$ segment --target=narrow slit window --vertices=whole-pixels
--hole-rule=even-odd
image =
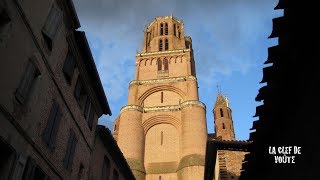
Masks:
[[[168,39],[165,39],[165,51],[167,51],[169,46],[168,43]]]
[[[168,35],[168,23],[165,23],[165,35]]]
[[[161,145],[163,145],[163,131],[161,131]]]
[[[163,177],[159,176],[159,180],[162,180],[162,178]]]
[[[160,26],[160,35],[163,35],[163,23],[161,23]]]
[[[225,128],[225,124],[223,122],[222,127],[224,130]]]
[[[163,103],[163,92],[161,92],[161,103]]]
[[[174,36],[176,36],[176,24],[172,25],[174,26],[173,28],[174,32],[173,30]]]
[[[159,41],[159,51],[162,51],[163,49],[163,43],[161,38]]]
[[[223,117],[223,111],[221,107],[220,110],[220,116]]]

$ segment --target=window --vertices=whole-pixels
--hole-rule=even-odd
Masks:
[[[168,35],[168,23],[165,23],[165,35]]]
[[[54,6],[52,6],[49,13],[47,17],[44,25],[42,29],[42,33],[49,49],[51,50],[52,48],[52,42],[57,31],[61,22],[62,18],[62,11]]]
[[[64,168],[65,168],[70,171],[72,166],[75,150],[76,145],[77,141],[74,131],[71,129],[70,128],[70,133],[68,141],[67,148],[63,163]]]
[[[163,145],[163,131],[161,131],[161,145]]]
[[[174,36],[176,36],[176,24],[172,25],[174,26],[173,28],[174,32],[173,30],[174,33]]]
[[[221,107],[220,110],[220,116],[223,117],[223,111]]]
[[[163,43],[161,38],[159,41],[159,51],[162,51],[163,49]]]
[[[223,122],[222,127],[224,130],[225,128],[225,124]]]
[[[7,10],[7,6],[5,2],[6,1],[0,1],[0,35],[3,29],[5,29],[6,25],[9,24],[9,23],[11,20],[8,14],[6,8]]]
[[[83,110],[84,109],[87,102],[87,99],[88,97],[84,88],[83,82],[80,76],[79,76],[75,87],[74,94],[74,95],[80,106],[81,110]]]
[[[160,35],[163,35],[163,23],[161,23],[160,26]]]
[[[43,180],[47,179],[46,176],[46,175],[42,169],[37,165],[35,160],[29,157],[23,174],[22,179],[23,180],[32,180],[36,179],[39,180]]]
[[[163,103],[163,92],[161,92],[161,103]]]
[[[28,62],[27,66],[20,81],[19,85],[15,93],[15,96],[18,101],[22,104],[24,104],[26,101],[31,91],[31,88],[34,83],[36,79],[40,74],[40,73],[32,58],[28,61]]]
[[[167,71],[168,71],[168,60],[166,59],[165,58],[163,62],[164,64],[164,70]]]
[[[168,44],[168,39],[165,39],[165,50],[168,50],[169,45]]]
[[[55,144],[60,121],[62,115],[60,110],[59,105],[55,100],[52,105],[48,120],[47,125],[44,131],[43,135],[43,139],[48,146],[52,149],[54,148]]]
[[[157,61],[158,71],[161,71],[162,69],[162,62],[159,58]]]
[[[89,97],[87,97],[87,98],[84,110],[84,117],[86,120],[90,129],[91,130],[92,130],[94,115],[95,117],[95,112]]]
[[[151,32],[147,32],[147,46],[150,46],[151,36]]]
[[[83,173],[84,167],[82,163],[81,163],[79,168],[78,175],[78,180],[84,179],[83,178]]]
[[[113,180],[119,180],[119,174],[118,173],[114,168],[113,173]]]
[[[106,155],[104,158],[102,170],[101,180],[109,180],[110,178],[110,161]]]
[[[73,75],[75,67],[75,63],[74,56],[73,56],[71,51],[69,50],[66,57],[63,68],[63,72],[66,79],[69,84],[71,84],[71,82]]]

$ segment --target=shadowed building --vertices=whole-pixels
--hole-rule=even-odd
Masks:
[[[184,35],[184,25],[182,21],[170,16],[156,18],[145,28],[142,48],[142,52],[136,54],[136,64],[135,79],[129,83],[129,88],[128,105],[124,106],[120,111],[120,115],[116,118],[114,134],[118,144],[137,179],[193,179],[191,180],[203,179],[205,158],[205,150],[207,138],[206,115],[206,109],[204,104],[199,101],[194,59],[193,54],[191,37]]]
[[[0,0],[0,85],[0,179],[24,180],[67,179],[88,179],[91,167],[91,154],[94,153],[96,157],[112,156],[109,168],[101,163],[100,167],[105,173],[112,172],[114,179],[126,179],[133,179],[133,176],[116,144],[113,140],[112,135],[107,133],[105,129],[99,127],[96,135],[96,126],[101,115],[112,115],[84,32],[76,30],[80,25],[71,0],[39,0],[34,2],[17,0]],[[108,145],[96,145],[95,142],[108,143]],[[109,147],[109,142],[113,148]]]
[[[266,85],[261,87],[255,101],[263,101],[262,105],[256,107],[256,114],[257,120],[253,122],[252,131],[249,139],[253,141],[250,155],[246,156],[245,161],[240,179],[247,180],[281,180],[285,179],[296,180],[310,180],[319,179],[319,163],[320,159],[319,152],[319,143],[320,133],[318,124],[319,120],[319,94],[320,90],[319,85],[320,80],[319,71],[319,53],[320,49],[319,42],[320,38],[319,13],[318,6],[314,1],[306,3],[301,1],[291,0],[280,0],[275,9],[283,9],[284,15],[273,19],[273,29],[269,38],[278,38],[278,45],[268,48],[268,60],[264,63],[269,65],[263,68],[263,78],[261,82]],[[274,154],[270,154],[269,147],[275,147],[275,153],[281,157],[291,158],[277,163]],[[279,148],[292,146],[292,151],[284,156]],[[293,154],[294,146],[300,147],[301,154]],[[294,155],[294,161],[291,160]]]

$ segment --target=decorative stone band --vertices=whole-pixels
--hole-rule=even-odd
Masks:
[[[141,106],[133,105],[129,105],[122,107],[120,111],[120,113],[121,113],[125,111],[133,110],[141,112],[143,112],[143,108]]]
[[[205,164],[205,157],[202,155],[196,154],[193,154],[186,156],[181,159],[177,170],[178,171],[186,167],[193,166],[204,166]]]
[[[189,106],[198,106],[203,108],[206,109],[206,108],[205,104],[199,101],[193,100],[189,101],[186,101],[178,105],[159,106],[151,107],[143,107],[135,105],[128,105],[121,108],[120,113],[124,112],[125,111],[133,110],[146,113],[149,112],[157,112],[162,111],[160,112],[167,111],[177,111]]]
[[[188,49],[179,49],[181,50],[177,50],[161,51],[154,52],[144,53],[136,53],[136,57],[140,56],[141,57],[145,56],[158,55],[169,54],[182,52],[182,53],[186,52],[190,52],[192,50]]]
[[[167,78],[159,79],[143,80],[134,80],[129,83],[129,86],[135,84],[141,85],[148,84],[157,84],[171,82],[186,81],[191,80],[195,81],[197,80],[196,77],[192,76],[184,76],[186,77],[181,77]]]
[[[131,170],[139,171],[140,172],[145,174],[145,169],[143,164],[140,160],[129,158],[127,158],[128,165],[129,165]]]

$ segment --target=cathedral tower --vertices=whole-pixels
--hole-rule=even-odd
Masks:
[[[216,137],[219,138],[219,135],[222,139],[223,140],[235,140],[235,136],[233,122],[231,114],[231,110],[229,106],[228,98],[227,97],[223,97],[223,95],[219,92],[215,103],[213,111],[215,123],[215,129]]]
[[[205,105],[199,101],[198,94],[198,90],[192,46],[192,41],[190,37],[184,35],[184,25],[182,21],[170,16],[157,17],[148,25],[144,31],[144,36],[142,46],[142,51],[136,54],[136,64],[135,79],[129,83],[129,89],[128,104],[120,110],[120,114],[115,121],[115,125],[114,136],[126,159],[137,179],[193,179],[191,180],[203,179],[207,136],[206,117],[205,118],[206,110]]]

